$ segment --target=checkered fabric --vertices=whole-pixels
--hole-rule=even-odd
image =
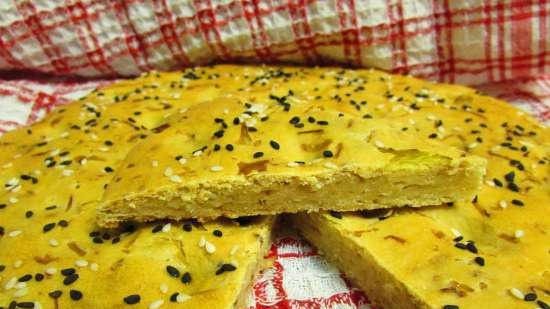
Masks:
[[[407,73],[440,81],[476,84],[535,76],[550,71],[550,2],[546,0],[436,0],[244,0],[238,1],[214,0],[4,0],[0,2],[0,69],[31,70],[61,75],[102,76],[129,76],[153,69],[164,70],[216,61],[295,62],[313,64],[333,62],[358,66],[369,66],[399,73]]]

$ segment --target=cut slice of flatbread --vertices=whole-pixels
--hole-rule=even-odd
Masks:
[[[477,191],[484,173],[485,162],[482,158],[465,156],[463,152],[418,138],[415,132],[402,131],[403,124],[386,119],[363,119],[353,106],[335,101],[307,101],[281,104],[281,101],[251,104],[237,98],[222,98],[190,107],[185,113],[178,115],[159,133],[146,139],[134,148],[118,168],[98,208],[98,223],[103,226],[114,226],[126,220],[147,221],[165,218],[176,219],[191,218],[210,219],[222,216],[233,217],[325,210],[348,211],[410,205],[417,207],[471,199]]]
[[[471,146],[468,151],[475,155],[484,156],[488,160],[487,175],[480,193],[470,202],[426,208],[344,214],[337,213],[303,214],[293,217],[295,226],[376,303],[386,308],[403,308],[416,309],[515,308],[519,309],[550,308],[550,218],[548,214],[550,203],[550,131],[506,103],[476,93],[463,87],[444,85],[424,85],[419,82],[410,85],[413,92],[420,85],[428,87],[433,96],[442,96],[446,93],[453,93],[456,98],[439,105],[419,104],[421,110],[408,117],[416,123],[408,128],[418,132],[419,136],[428,136],[433,129],[432,122],[426,117],[433,114],[444,124],[445,128],[453,130],[453,136],[443,140],[449,145],[459,145],[468,140]],[[398,92],[399,97],[411,94]]]
[[[201,224],[196,221],[164,221],[148,224],[127,224],[116,230],[101,229],[95,223],[95,208],[116,168],[132,146],[164,124],[167,115],[176,114],[194,101],[172,100],[174,94],[187,92],[186,88],[171,92],[154,90],[156,86],[167,90],[174,81],[180,80],[181,74],[165,74],[162,78],[141,78],[132,82],[126,81],[95,92],[83,100],[56,109],[41,122],[33,126],[8,133],[0,138],[0,289],[0,308],[160,308],[206,308],[245,309],[255,271],[266,263],[264,257],[269,245],[274,217],[262,217],[239,220],[222,219]],[[191,83],[195,91],[201,86]],[[206,85],[206,93],[214,85]],[[208,69],[212,74],[219,71]]]

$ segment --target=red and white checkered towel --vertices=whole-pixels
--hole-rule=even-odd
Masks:
[[[309,64],[338,63],[355,66],[371,66],[399,73],[407,73],[437,81],[475,84],[479,89],[511,102],[549,125],[550,117],[550,0],[460,0],[381,0],[377,1],[343,0],[244,0],[240,1],[188,0],[0,0],[0,132],[29,124],[41,118],[54,107],[75,100],[95,88],[113,82],[107,79],[83,80],[74,78],[80,76],[100,78],[130,76],[152,69],[165,70],[209,62],[293,62]],[[297,237],[282,237],[273,245],[270,256],[275,258],[274,267],[262,273],[254,285],[254,291],[250,298],[250,309],[369,309],[367,297],[348,283],[340,273],[319,256],[313,248]],[[37,77],[37,72],[62,76],[55,78]],[[8,73],[1,70],[19,70]]]

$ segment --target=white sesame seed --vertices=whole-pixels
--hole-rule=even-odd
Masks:
[[[296,167],[300,165],[299,163],[295,162],[288,162],[287,165],[289,167]]]
[[[375,107],[378,109],[383,109],[385,105],[384,104],[380,104]]]
[[[169,177],[171,179],[169,180],[175,183],[180,183],[182,182],[182,178],[180,176],[176,175],[173,175]]]
[[[66,131],[60,134],[61,139],[62,138],[68,137],[69,136],[69,132]]]
[[[23,265],[23,261],[21,260],[16,260],[14,263],[14,268],[19,268]]]
[[[206,240],[204,236],[201,236],[201,237],[198,244],[201,248],[205,246],[206,242]]]
[[[166,294],[168,292],[169,288],[167,284],[166,283],[162,283],[159,288],[161,293]]]
[[[169,177],[173,175],[173,172],[172,168],[168,167],[164,170],[164,176]]]
[[[337,165],[331,162],[326,162],[324,165],[324,167],[331,169],[337,169],[338,167]]]
[[[463,235],[456,229],[454,228],[451,228],[451,231],[455,237],[459,237]]]
[[[36,301],[34,303],[34,309],[42,309],[42,307],[41,303],[40,303]]]
[[[18,202],[18,199],[15,197],[10,197],[8,201],[12,204],[14,204]]]
[[[189,300],[190,298],[191,300],[191,296],[190,296],[186,294],[179,293],[176,297],[176,302],[178,303],[182,303]]]
[[[83,267],[87,267],[89,263],[87,263],[89,262],[83,259],[78,259],[80,260],[75,261],[75,266],[83,268]]]
[[[374,143],[376,147],[380,148],[384,148],[385,144],[384,146],[384,143],[378,140],[377,139]]]
[[[239,249],[239,245],[233,245],[230,251],[230,254],[231,256],[235,254]]]
[[[486,180],[485,183],[489,186],[494,187],[495,185],[495,183],[491,180]]]
[[[8,234],[9,237],[15,237],[21,234],[23,232],[20,230],[15,230],[13,231],[12,231],[9,233]]]
[[[87,164],[87,160],[88,159],[84,158],[80,160],[80,164],[84,166],[85,165]]]
[[[426,117],[428,120],[432,120],[433,121],[437,119],[434,115],[430,114]]]
[[[61,152],[60,149],[56,149],[52,151],[51,151],[49,155],[53,157],[54,156],[56,156]]]
[[[27,283],[25,282],[19,282],[15,284],[14,289],[22,289],[27,287]]]
[[[194,152],[193,151],[193,156],[197,157],[202,155],[203,151],[202,153],[202,150],[198,150]]]
[[[159,163],[157,160],[153,160],[151,163],[152,167],[158,167]]]
[[[211,167],[210,170],[214,172],[222,171],[223,169],[223,167],[218,165],[215,165]]]
[[[443,126],[439,126],[437,129],[440,133],[444,133],[446,130]]]
[[[524,231],[520,229],[516,230],[514,234],[515,238],[522,238],[524,235]]]
[[[216,250],[216,249],[215,245],[207,241],[206,240],[205,246],[205,250],[206,248],[207,253],[211,254],[215,252]]]
[[[53,247],[57,247],[59,244],[59,242],[55,239],[50,239],[49,241],[49,245]]]
[[[507,201],[503,200],[502,199],[499,203],[499,206],[504,209],[506,209],[508,205]]]
[[[161,307],[164,303],[164,300],[160,299],[158,299],[151,303],[148,307],[148,309],[157,309]]]
[[[90,270],[94,271],[98,271],[98,264],[96,263],[91,263],[89,267],[90,269]]]
[[[187,163],[187,159],[182,157],[182,158],[179,159],[178,162],[183,165]]]
[[[50,267],[46,269],[45,270],[44,272],[48,275],[52,275],[56,274],[57,270],[58,269],[54,267]]]
[[[63,176],[69,176],[73,175],[74,171],[69,169],[64,170],[62,172]]]
[[[473,149],[477,147],[478,145],[478,143],[474,143],[476,142],[472,143],[467,146],[469,150],[470,149]]]
[[[171,223],[169,223],[165,224],[162,228],[162,232],[165,232],[166,233],[170,231],[171,229]]]
[[[17,278],[16,277],[12,277],[11,279],[6,282],[4,286],[4,290],[9,290],[13,288],[15,287],[13,286],[15,286],[17,282]]]
[[[524,294],[518,289],[514,287],[509,290],[512,295],[517,298],[521,300],[524,300]]]
[[[105,146],[102,146],[97,149],[102,152],[106,152],[109,151],[109,148]]]
[[[17,298],[22,297],[28,294],[28,289],[26,288],[22,288],[24,289],[17,290],[13,295],[14,298]]]

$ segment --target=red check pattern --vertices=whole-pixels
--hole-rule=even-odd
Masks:
[[[550,67],[550,2],[543,0],[524,0],[498,1],[480,0],[458,1],[407,0],[387,1],[345,0],[271,0],[267,1],[251,0],[229,1],[199,0],[139,0],[117,1],[85,0],[1,1],[0,10],[0,70],[30,70],[58,75],[101,76],[132,76],[151,69],[166,70],[210,62],[222,61],[324,63],[334,63],[374,67],[400,73],[406,73],[439,81],[476,84],[536,76],[547,73]]]

